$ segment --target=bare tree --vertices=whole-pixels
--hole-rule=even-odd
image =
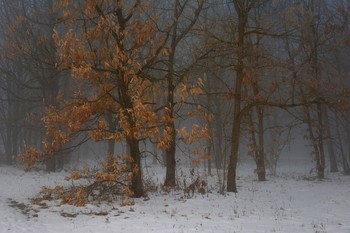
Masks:
[[[28,92],[33,93],[32,108],[29,112],[23,113],[25,118],[26,113],[33,120],[32,116],[36,113],[38,116],[37,121],[41,120],[41,113],[44,108],[57,105],[57,97],[59,93],[60,85],[59,80],[62,74],[56,68],[56,52],[54,43],[51,35],[52,35],[56,20],[56,15],[53,9],[54,1],[43,1],[39,0],[27,1],[10,1],[2,0],[2,6],[4,11],[2,12],[3,22],[6,25],[4,29],[7,33],[4,43],[4,59],[16,66],[17,63],[18,70],[23,70],[26,76],[25,80],[19,83],[22,88]],[[62,157],[55,156],[46,160],[47,170],[52,171],[63,168]],[[30,143],[28,140],[20,143]],[[43,132],[43,128],[41,128],[40,132]]]

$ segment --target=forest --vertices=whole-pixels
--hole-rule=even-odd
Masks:
[[[305,147],[306,152],[296,156],[312,160],[312,165],[304,175],[313,180],[327,180],[327,174],[336,173],[342,176],[350,175],[350,38],[350,0],[336,0],[124,0],[0,0],[0,166],[20,167],[26,171],[41,171],[50,174],[63,171],[68,173],[66,180],[79,183],[83,179],[89,180],[88,185],[79,185],[66,189],[61,186],[43,189],[37,203],[52,198],[58,198],[64,203],[83,206],[95,199],[109,200],[110,195],[125,195],[124,204],[133,202],[129,197],[140,198],[159,188],[166,192],[181,189],[188,198],[196,193],[206,194],[212,185],[199,172],[216,176],[214,191],[223,195],[240,192],[237,173],[241,160],[251,159],[253,180],[264,181],[277,173],[281,154],[293,147]],[[145,170],[152,166],[164,168],[161,178],[155,185],[147,179]],[[185,180],[181,176],[183,170],[189,171],[191,179]]]

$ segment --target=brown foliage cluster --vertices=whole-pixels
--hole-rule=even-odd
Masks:
[[[18,156],[20,160],[20,163],[24,165],[25,170],[29,170],[39,161],[43,160],[44,158],[44,154],[38,149],[36,147],[24,145],[24,152],[19,154]]]
[[[65,179],[68,181],[72,181],[72,186],[67,188],[61,186],[57,186],[53,188],[43,187],[39,194],[39,197],[33,200],[33,204],[39,204],[45,201],[60,200],[60,204],[68,204],[78,206],[82,206],[92,202],[107,202],[115,200],[116,196],[120,197],[123,205],[127,204],[132,202],[126,197],[130,197],[134,194],[129,188],[133,172],[139,172],[137,168],[128,169],[125,161],[130,159],[127,157],[123,158],[119,158],[112,156],[108,156],[105,161],[100,163],[100,168],[91,169],[86,166],[80,170],[73,170]]]
[[[53,156],[64,145],[72,141],[72,136],[78,133],[85,132],[93,141],[107,141],[111,140],[118,142],[128,139],[140,140],[149,138],[158,143],[158,149],[167,149],[173,139],[174,131],[168,124],[174,121],[172,114],[168,114],[169,109],[165,107],[163,116],[159,116],[154,109],[154,83],[146,70],[164,53],[164,48],[167,37],[166,33],[160,33],[155,22],[157,16],[151,16],[143,17],[143,8],[149,7],[148,3],[135,1],[135,5],[120,1],[88,1],[78,2],[66,0],[56,2],[54,7],[60,16],[59,20],[61,24],[54,30],[53,39],[57,49],[57,62],[56,67],[60,70],[69,70],[73,79],[73,92],[70,100],[61,100],[59,106],[47,108],[43,121],[46,128],[46,134],[43,152],[35,151],[29,147],[23,155],[23,162],[31,165],[37,161],[41,161],[43,155]],[[188,145],[202,138],[209,138],[208,128],[195,125],[189,132],[183,128],[177,132]],[[199,95],[203,93],[202,89],[204,85],[202,80],[198,79],[194,84],[187,86],[183,84],[176,94],[178,101],[183,102],[191,96]],[[196,114],[208,118],[200,108],[188,114],[192,116]],[[117,128],[111,128],[108,117],[112,118],[117,124]]]
[[[55,2],[55,10],[59,12],[61,24],[54,32],[53,38],[57,49],[57,68],[61,70],[70,70],[73,78],[74,92],[69,100],[62,100],[59,106],[48,108],[43,119],[46,129],[43,154],[52,155],[64,145],[71,141],[72,135],[78,132],[86,132],[92,140],[99,141],[113,140],[119,142],[125,139],[155,138],[155,141],[161,141],[161,136],[158,127],[159,119],[148,100],[152,93],[150,80],[145,71],[149,65],[153,62],[160,52],[159,45],[164,43],[165,38],[157,32],[155,18],[142,16],[143,12],[139,3],[132,6],[123,1],[88,1],[78,2],[66,0]],[[29,150],[26,161],[32,163],[36,160],[40,161],[39,154]],[[118,129],[111,128],[106,120],[107,116],[112,116],[113,120],[118,122]],[[147,3],[142,3],[143,7],[147,7]],[[119,17],[125,17],[122,21]]]

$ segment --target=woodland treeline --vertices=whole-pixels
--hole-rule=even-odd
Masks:
[[[223,191],[237,192],[236,171],[239,151],[252,156],[256,163],[256,173],[260,181],[266,180],[266,170],[275,168],[280,153],[296,134],[311,146],[317,178],[324,179],[325,169],[350,175],[350,107],[349,103],[350,39],[349,17],[350,1],[344,0],[155,0],[90,0],[84,1],[62,0],[0,0],[0,7],[0,106],[0,160],[2,164],[25,164],[28,169],[39,164],[49,172],[61,170],[80,149],[92,142],[99,142],[105,146],[98,152],[107,156],[105,172],[96,174],[96,181],[126,179],[131,195],[142,196],[144,192],[142,160],[147,157],[162,161],[166,167],[165,187],[175,187],[178,157],[190,155],[189,163],[204,164],[210,173],[214,168],[224,172]],[[119,145],[124,145],[125,151],[120,154]]]

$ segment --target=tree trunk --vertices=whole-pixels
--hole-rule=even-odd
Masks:
[[[211,157],[209,159],[208,157],[207,171],[210,176],[212,172],[212,167],[211,163],[212,159],[211,153],[212,155],[212,144],[210,139],[208,139],[208,144],[207,142],[208,148],[207,147],[208,151],[208,155]]]
[[[167,156],[166,161],[166,177],[164,182],[164,186],[171,187],[176,187],[176,161],[175,157],[176,151],[176,132],[174,120],[174,95],[175,87],[173,79],[174,77],[175,56],[177,44],[178,28],[178,20],[180,16],[180,4],[179,0],[175,0],[175,5],[173,13],[174,21],[170,47],[171,47],[171,51],[169,52],[168,63],[167,86],[168,90],[167,97],[166,110],[166,114],[170,122],[166,122],[167,132],[171,134],[169,135],[170,141],[168,147],[165,151]]]
[[[263,112],[263,108],[261,107],[256,107],[256,109],[258,117],[258,137],[259,143],[258,141],[257,168],[258,180],[261,181],[266,181],[266,172],[265,165],[264,146],[264,135]]]
[[[43,87],[43,93],[44,103],[45,107],[49,107],[52,106],[57,107],[57,98],[56,100],[59,90],[59,81],[57,76],[53,75],[50,77],[51,79],[48,85]],[[60,160],[59,162],[60,164],[61,162],[63,167],[62,157],[57,151],[54,151],[54,154],[49,156],[46,161],[46,171],[49,172],[55,172],[57,169],[57,161]],[[49,137],[49,143],[51,139]]]
[[[133,138],[131,139],[127,139],[127,143],[130,151],[130,155],[132,159],[131,167],[132,171],[132,178],[131,189],[133,192],[133,196],[139,198],[137,197],[142,197],[144,194],[143,184],[141,166],[141,154],[139,148],[139,144],[138,139]]]
[[[265,157],[264,154],[265,153],[264,146],[264,108],[260,106],[256,106],[255,111],[256,109],[258,124],[258,144],[254,145],[257,147],[255,147],[257,151],[256,156],[256,160],[258,179],[260,181],[266,181]],[[256,80],[254,84],[253,82],[253,91],[255,96],[259,96],[259,91],[257,82]]]
[[[338,139],[339,140],[339,144],[341,156],[342,159],[343,171],[345,175],[350,175],[350,167],[347,158],[346,158],[343,146],[342,139],[340,132],[339,125],[339,119],[337,113],[335,113],[336,130]]]
[[[334,149],[331,131],[331,127],[330,126],[328,112],[326,108],[324,108],[323,117],[324,115],[324,125],[325,129],[326,143],[328,151],[329,158],[330,164],[330,172],[336,172],[340,171],[338,169],[337,162]]]
[[[317,27],[320,22],[313,21],[318,19],[316,18],[312,19],[310,24],[311,38],[311,45],[310,43],[311,50],[311,54],[310,52],[311,57],[310,66],[312,70],[313,74],[312,73],[313,80],[318,86],[320,82],[321,76],[319,69],[319,61],[318,57],[319,45],[319,32]],[[318,151],[318,156],[316,160],[317,164],[317,175],[319,179],[324,179],[325,162],[324,147],[323,143],[324,137],[324,125],[323,118],[322,114],[323,114],[321,103],[318,102],[316,112],[317,110],[317,124],[318,130],[317,141]],[[310,2],[311,11],[314,15],[317,11],[317,6],[314,1]]]
[[[152,159],[153,157],[152,161],[153,165],[157,164],[157,162],[159,158],[157,152],[157,147],[155,143],[152,143],[152,147],[153,151],[152,153],[153,153]]]
[[[248,118],[252,142],[252,149],[254,160],[256,164],[256,170],[255,170],[258,176],[258,180],[261,181],[266,181],[265,166],[263,151],[263,146],[261,146],[261,145],[263,134],[261,125],[260,114],[258,114],[258,138],[259,142],[257,142],[256,137],[256,132],[254,123],[253,118],[253,114],[251,110]]]
[[[245,49],[244,44],[244,39],[248,16],[248,12],[244,4],[234,1],[235,8],[238,15],[238,35],[237,46],[238,52],[237,57],[237,61],[235,65],[235,70],[236,76],[234,94],[234,107],[232,127],[231,140],[231,150],[228,168],[227,181],[227,192],[237,192],[236,179],[236,172],[238,157],[239,145],[240,141],[241,121],[242,115],[241,117],[242,84],[244,76],[244,53]]]
[[[134,197],[142,197],[144,194],[142,175],[141,159],[141,155],[139,145],[139,138],[136,137],[134,132],[136,125],[136,120],[133,114],[134,107],[133,104],[132,99],[129,92],[128,82],[124,78],[124,74],[122,70],[118,77],[122,77],[117,79],[121,98],[121,106],[124,111],[126,118],[128,122],[128,128],[123,130],[130,130],[130,134],[126,137],[126,141],[128,146],[129,152],[132,159],[130,166],[132,173],[131,187],[130,187]]]
[[[168,91],[167,108],[168,108],[166,112],[167,116],[170,118],[170,122],[167,122],[166,125],[170,138],[169,144],[165,151],[166,153],[166,177],[164,182],[164,186],[171,187],[175,187],[176,185],[176,161],[175,157],[176,151],[176,133],[173,113],[174,115],[174,87],[172,83],[172,75],[169,75],[168,82]]]
[[[322,113],[322,108],[321,104],[317,104],[318,125],[319,132],[318,139],[319,154],[319,158],[317,161],[317,170],[318,178],[320,179],[324,179],[325,161],[324,147],[323,143],[324,135],[324,127]]]
[[[316,163],[316,167],[317,175],[319,179],[323,179],[324,177],[324,166],[322,166],[322,157],[321,152],[319,146],[323,144],[320,144],[320,143],[322,132],[320,118],[320,111],[319,106],[317,106],[317,110],[318,122],[319,136],[318,141],[315,135],[312,126],[312,120],[313,120],[310,113],[310,108],[309,106],[305,106],[305,110],[306,122],[308,128],[310,140],[312,145],[314,149],[313,154],[313,158]],[[305,94],[304,93],[303,88],[299,85],[300,92],[304,102],[306,102]]]
[[[345,119],[346,123],[346,127],[347,141],[347,145],[348,161],[350,161],[350,124],[348,119],[350,119],[350,113],[347,114],[347,119]]]
[[[108,114],[106,118],[108,123],[109,130],[113,133],[116,131],[117,123],[112,114]],[[114,156],[115,152],[115,140],[111,139],[113,140],[108,140],[107,145],[107,155],[110,156]]]
[[[6,131],[6,137],[5,152],[6,160],[6,164],[9,165],[11,164],[11,159],[13,155],[12,152],[12,143],[13,143],[11,139],[12,139],[12,126],[8,123],[7,122]],[[9,123],[9,120],[8,121]]]
[[[240,125],[241,127],[239,116],[233,118],[238,120],[234,120],[233,125],[231,137],[232,142],[231,148],[231,152],[228,166],[227,181],[227,192],[237,192],[236,177],[236,170],[238,158],[239,143],[240,137]]]
[[[176,153],[175,145],[176,147],[175,140],[175,132],[173,131],[171,133],[171,141],[169,146],[166,150],[166,173],[166,177],[164,182],[164,186],[169,187],[175,187],[176,185],[176,166],[175,151]],[[172,130],[175,130],[174,123],[173,122],[169,124]]]
[[[313,153],[313,159],[314,159],[316,163],[316,167],[318,178],[321,178],[324,173],[321,165],[320,152],[318,146],[317,141],[314,134],[312,127],[312,122],[311,116],[309,111],[309,107],[306,107],[306,118],[309,134],[309,138],[310,136],[311,143],[314,149]]]
[[[14,83],[10,79],[7,84],[8,86],[6,91],[7,99],[8,97],[7,103],[6,128],[6,135],[5,148],[6,164],[9,165],[13,164],[13,158],[17,153],[16,154],[18,143],[18,136],[16,132],[18,132],[18,116],[21,114],[18,112],[18,108],[20,104],[20,103],[14,99],[12,92],[17,93],[18,93],[18,89]]]
[[[217,121],[216,118],[218,115],[220,111],[220,109],[217,113],[215,119],[214,117],[215,126],[216,124],[215,131],[215,138],[216,143],[214,144],[214,148],[215,164],[217,169],[222,169],[224,155],[223,154],[222,148],[223,142],[223,135],[222,122]]]

